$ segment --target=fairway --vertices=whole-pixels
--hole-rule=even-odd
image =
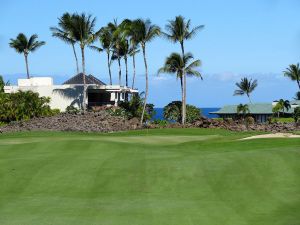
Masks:
[[[160,129],[104,134],[41,132],[6,134],[0,134],[0,225],[142,225],[291,225],[300,225],[300,138],[283,138],[240,140],[258,133],[238,133],[220,130],[204,129]]]

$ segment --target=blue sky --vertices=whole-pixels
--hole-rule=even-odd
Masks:
[[[201,70],[204,80],[192,78],[188,79],[188,103],[203,107],[221,106],[225,104],[248,102],[246,97],[233,97],[236,82],[245,76],[258,80],[259,86],[253,94],[253,100],[257,102],[267,102],[278,98],[291,99],[297,90],[296,84],[283,77],[282,72],[289,64],[300,62],[300,22],[299,17],[300,1],[294,0],[194,0],[176,1],[178,0],[150,1],[131,0],[126,2],[119,0],[111,1],[87,0],[54,0],[50,1],[30,0],[25,1],[15,0],[0,0],[1,4],[0,13],[0,74],[4,75],[5,79],[15,82],[18,77],[24,77],[25,71],[24,59],[8,46],[9,39],[16,37],[19,32],[23,32],[28,35],[37,33],[40,40],[47,41],[46,45],[30,56],[29,61],[31,74],[37,76],[53,76],[56,83],[60,83],[75,74],[75,66],[71,48],[60,41],[51,37],[49,27],[57,25],[57,18],[65,12],[83,12],[90,13],[97,17],[97,29],[116,18],[120,21],[125,18],[150,18],[152,22],[164,28],[166,22],[178,15],[182,15],[192,20],[193,25],[205,25],[205,29],[194,39],[186,43],[186,51],[192,52],[196,58],[201,59],[203,64]],[[180,51],[179,46],[160,38],[149,43],[147,51],[151,79],[149,101],[154,103],[158,107],[163,106],[172,100],[180,99],[180,88],[179,83],[174,76],[168,75],[156,76],[157,71],[162,65],[166,56],[173,52]],[[93,74],[105,82],[108,77],[105,54],[100,54],[87,49],[86,58],[87,72]],[[144,70],[142,56],[138,55],[137,70],[138,75],[137,84],[140,90],[144,90]],[[117,65],[113,64],[114,81],[117,82]]]

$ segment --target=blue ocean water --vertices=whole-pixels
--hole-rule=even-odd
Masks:
[[[218,116],[216,115],[209,114],[209,112],[212,112],[217,111],[221,108],[201,108],[202,115],[205,117],[210,118],[218,118]],[[163,116],[163,108],[156,108],[154,109],[156,113],[155,114],[154,118],[152,119],[156,120],[158,119],[162,120],[164,119]]]

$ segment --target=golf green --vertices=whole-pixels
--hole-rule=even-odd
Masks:
[[[124,225],[250,225],[300,225],[300,138],[290,138],[239,140],[244,137],[250,136],[254,133],[236,133],[222,130],[200,129],[161,129],[163,130],[136,131],[112,134],[95,134],[44,132],[5,134],[0,135],[0,225],[7,225]]]

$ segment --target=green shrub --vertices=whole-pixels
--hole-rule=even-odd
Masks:
[[[35,117],[46,116],[53,115],[49,105],[50,101],[50,98],[44,97],[39,97],[39,94],[31,91],[22,92],[24,91],[17,91],[19,92],[8,94],[4,93],[0,93],[0,121],[7,123],[13,121],[28,120]]]
[[[125,116],[129,119],[131,119],[135,117],[137,118],[141,118],[143,107],[144,102],[143,93],[139,94],[141,95],[136,94],[131,97],[130,101],[121,102],[119,105],[121,108],[125,110]],[[145,114],[144,117],[144,121],[152,120],[151,119],[155,113],[153,104],[146,104]]]
[[[283,117],[278,117],[280,118],[276,117],[274,117],[271,119],[271,123],[277,123],[275,122],[284,123],[289,123],[294,122],[294,118],[290,117],[285,118]]]
[[[4,93],[4,89],[5,83],[2,76],[0,74],[0,93]]]
[[[255,119],[253,117],[249,116],[248,115],[245,119],[245,122],[247,126],[249,125],[253,125],[255,123]]]
[[[173,101],[166,106],[164,107],[163,112],[164,118],[169,121],[175,121],[180,123],[182,119],[182,105],[181,101]],[[188,123],[192,123],[194,122],[201,117],[201,110],[195,106],[191,105],[187,105],[186,108],[186,122]]]
[[[107,110],[110,115],[113,116],[119,116],[128,118],[128,117],[127,113],[125,109],[120,107],[112,107],[114,108],[110,108]]]
[[[164,120],[156,119],[158,120],[153,120],[152,123],[156,125],[159,125],[161,127],[165,127],[170,123],[168,121]]]
[[[66,109],[66,113],[72,114],[76,114],[79,113],[79,109],[72,105],[68,106]]]

